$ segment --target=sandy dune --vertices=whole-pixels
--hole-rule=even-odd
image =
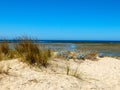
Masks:
[[[52,60],[50,61],[50,65],[46,68],[41,67],[41,69],[31,67],[22,62],[19,61],[15,59],[16,60],[1,61],[0,63],[0,67],[2,71],[3,72],[7,72],[6,74],[2,73],[1,75],[0,73],[0,90],[120,90],[120,60],[112,58],[106,57],[105,58],[101,58],[97,61],[92,61],[88,60],[82,61],[78,61],[74,62],[73,60],[68,61],[57,59]],[[66,75],[66,69],[67,65],[70,69],[69,75]]]

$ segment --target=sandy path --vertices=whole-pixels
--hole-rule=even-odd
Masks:
[[[107,58],[102,58],[98,61],[92,61],[88,60],[84,61],[81,63],[75,62],[71,60],[68,62],[67,63],[69,66],[70,70],[70,74],[68,75],[66,75],[66,61],[57,59],[51,61],[50,63],[52,63],[47,67],[49,68],[43,68],[39,69],[31,68],[27,65],[24,63],[17,61],[19,60],[14,60],[4,61],[0,62],[0,67],[5,70],[8,68],[9,68],[8,75],[4,74],[0,74],[0,90],[120,90],[120,60],[106,57]],[[78,69],[75,77],[73,75],[76,70],[77,67]]]

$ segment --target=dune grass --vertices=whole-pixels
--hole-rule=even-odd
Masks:
[[[1,60],[5,59],[3,60],[17,58],[21,58],[22,60],[23,61],[31,65],[34,65],[41,66],[41,65],[46,67],[48,65],[48,61],[51,57],[52,56],[51,54],[51,50],[49,49],[42,49],[40,48],[40,44],[37,43],[36,40],[33,40],[27,37],[24,37],[16,39],[20,41],[18,43],[14,43],[14,49],[10,49],[9,44],[7,41],[4,41],[0,42],[0,60]]]
[[[66,74],[69,75],[70,71],[70,64],[68,60],[66,62]]]
[[[20,57],[19,53],[15,50],[9,50],[9,51],[6,57],[8,58],[6,59],[12,59],[19,58]]]
[[[41,65],[46,67],[48,63],[48,61],[51,56],[51,51],[49,50],[43,49],[45,50],[40,49],[39,44],[32,41],[31,39],[27,38],[23,38],[19,40],[21,41],[20,42],[16,44],[15,45],[15,49],[23,59],[23,60],[29,64],[34,65],[40,66]]]
[[[10,59],[16,58],[17,54],[18,53],[14,50],[10,49],[8,41],[4,40],[6,41],[0,42],[0,60],[5,59],[3,60]]]
[[[96,52],[92,52],[88,54],[85,56],[85,59],[94,60],[92,61],[97,60],[98,53]]]
[[[20,37],[16,39],[16,40],[20,41],[14,44],[14,49],[12,49],[9,47],[9,43],[5,40],[1,42],[0,43],[0,60],[5,59],[3,60],[7,59],[20,58],[23,59],[21,60],[31,65],[34,65],[41,66],[41,65],[46,67],[48,65],[48,61],[52,56],[51,50],[50,49],[46,49],[43,45],[39,44],[38,45],[37,39],[34,39],[34,40],[25,36],[21,37]],[[78,52],[74,52],[74,53],[69,51],[65,51],[66,50],[62,51],[59,51],[57,56],[60,57],[67,59],[83,59],[81,58],[87,59],[96,60],[97,54],[98,53],[92,53],[94,52],[86,53],[88,54],[81,52],[83,51]],[[67,68],[67,72],[69,72],[69,68],[67,66],[68,70]]]
[[[5,40],[1,42],[0,43],[0,60],[5,59],[6,59],[10,49],[9,46],[8,42]]]
[[[5,55],[7,55],[9,51],[10,50],[9,45],[7,41],[4,41],[0,43],[0,48],[1,52]]]
[[[2,59],[2,53],[0,48],[0,62]]]

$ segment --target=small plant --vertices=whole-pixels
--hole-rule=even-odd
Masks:
[[[1,52],[5,55],[7,55],[10,49],[9,50],[9,45],[7,41],[3,41],[5,42],[1,42],[0,45]]]
[[[40,66],[41,65],[46,67],[48,63],[48,60],[51,56],[51,51],[49,50],[43,49],[41,50],[38,43],[32,42],[34,41],[28,38],[23,38],[19,40],[21,41],[15,45],[16,52],[17,51],[20,55],[20,56],[24,58],[24,61],[32,65],[36,65]]]
[[[2,53],[0,49],[0,62],[2,59]]]
[[[77,59],[80,59],[85,60],[85,55],[81,53],[78,53],[76,56]]]
[[[52,53],[50,49],[47,50],[48,57],[52,57]]]
[[[69,72],[70,70],[69,66],[67,66],[67,75],[69,75]]]
[[[66,62],[66,74],[69,75],[70,71],[70,64],[68,59]]]
[[[97,60],[97,55],[99,55],[95,52],[92,52],[88,54],[85,56],[85,59],[93,60]]]
[[[15,50],[10,50],[7,55],[8,58],[13,59],[14,58],[18,58],[19,57],[19,53]]]
[[[78,74],[79,72],[78,71],[80,64],[81,63],[79,63],[75,70],[73,74],[73,76],[80,79],[80,74]]]
[[[78,66],[75,70],[74,74],[73,75],[75,78],[77,76],[78,68]]]

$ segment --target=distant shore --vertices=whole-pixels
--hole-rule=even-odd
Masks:
[[[117,41],[113,40],[41,40],[37,39],[39,40],[33,39],[31,39],[31,41],[41,43],[104,43],[113,44],[111,43],[115,44],[113,43],[120,44],[120,41],[115,40]],[[8,41],[10,43],[16,43],[22,41],[20,40],[10,39],[6,39],[6,41]],[[4,41],[4,39],[1,39],[0,42]]]

